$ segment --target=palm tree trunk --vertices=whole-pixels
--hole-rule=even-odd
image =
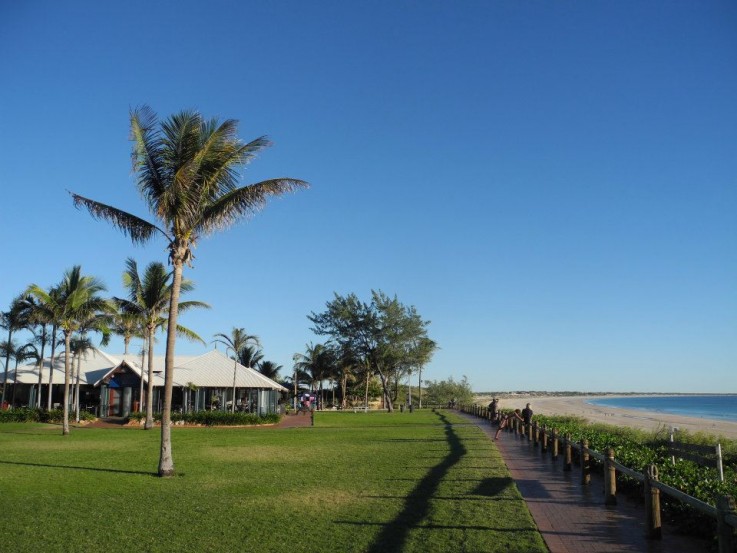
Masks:
[[[232,413],[235,413],[236,395],[236,385],[237,363],[237,357],[234,361],[234,366],[233,385],[232,406]]]
[[[75,419],[78,424],[80,421],[80,381],[81,359],[81,353],[77,353],[77,362],[75,382]]]
[[[143,412],[144,392],[144,377],[143,379],[145,359],[146,344],[147,346],[145,337],[144,339],[141,352],[141,369],[139,389],[139,399],[138,412]]]
[[[56,346],[57,336],[57,326],[53,324],[52,329],[52,339],[50,361],[50,367],[48,389],[47,407],[47,411],[51,411],[52,407],[53,384],[54,362],[54,358]]]
[[[45,324],[42,334],[43,338],[41,342],[41,346],[39,366],[38,391],[38,395],[36,403],[37,409],[41,409],[42,380],[42,373],[43,369],[44,357],[46,338],[46,329]]]
[[[158,475],[162,477],[174,476],[175,472],[172,454],[170,421],[171,423],[171,407],[173,380],[175,346],[179,299],[181,286],[183,267],[183,256],[184,252],[174,251],[172,255],[173,269],[173,278],[170,301],[167,334],[167,345],[165,359],[165,373],[164,400],[161,427],[161,441],[160,458],[158,470]]]
[[[155,329],[153,326],[149,326],[147,339],[148,345],[148,378],[146,398],[146,418],[144,428],[146,430],[153,428],[153,377],[154,373],[153,368],[153,358],[154,336]]]
[[[70,352],[71,332],[66,330],[64,331],[65,345],[65,370],[64,385],[63,408],[63,430],[62,435],[65,436],[70,434],[69,420],[69,403],[70,381]]]
[[[17,382],[17,370],[19,359],[16,354],[13,375],[13,387],[11,397],[11,405],[15,405],[16,396]]]
[[[12,329],[9,328],[8,333],[8,337],[7,344],[8,348],[6,351],[6,355],[4,369],[4,377],[2,391],[2,396],[0,400],[0,406],[3,406],[5,404],[6,396],[6,391],[8,376],[8,370],[10,354],[10,350],[12,334]]]

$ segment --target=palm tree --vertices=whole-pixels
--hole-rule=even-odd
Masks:
[[[323,344],[314,344],[310,343],[306,348],[305,354],[297,354],[294,356],[295,364],[295,369],[306,372],[310,377],[311,389],[317,392],[318,386],[322,396],[322,381],[327,378],[332,374],[335,362],[333,351],[328,347]]]
[[[51,322],[51,316],[47,309],[31,296],[28,296],[25,300],[27,304],[29,315],[29,327],[33,334],[33,339],[34,343],[40,346],[38,364],[38,368],[39,372],[38,376],[36,406],[39,410],[41,407],[42,383],[43,375],[43,363],[46,346],[50,339],[49,327]]]
[[[126,263],[126,269],[123,274],[123,284],[128,291],[129,299],[114,298],[121,310],[137,317],[144,329],[145,340],[148,347],[148,372],[146,402],[146,417],[144,429],[153,429],[153,358],[155,339],[155,332],[166,324],[167,319],[164,315],[167,311],[171,294],[171,273],[167,272],[163,264],[158,262],[152,262],[145,269],[143,279],[139,275],[137,264],[133,258],[127,258]],[[180,325],[176,325],[176,332],[190,339],[205,343],[195,332]],[[179,312],[194,307],[210,308],[207,303],[196,301],[179,302]],[[180,293],[186,293],[194,289],[194,284],[186,279],[182,279],[180,286]]]
[[[248,348],[250,343],[260,346],[260,344],[258,336],[248,334],[244,328],[238,328],[234,327],[229,335],[222,333],[217,333],[214,337],[213,343],[219,343],[232,350],[234,363],[233,380],[232,411],[234,414],[236,405],[236,381],[239,352]]]
[[[270,143],[264,136],[246,144],[237,138],[237,120],[206,120],[196,111],[184,111],[174,115],[159,125],[156,114],[145,106],[131,113],[131,135],[134,143],[132,157],[138,188],[161,227],[121,210],[72,193],[74,205],[85,207],[93,217],[107,220],[137,243],[146,243],[159,234],[167,241],[173,272],[168,322],[165,373],[165,385],[160,458],[158,472],[159,476],[171,476],[175,472],[172,454],[170,425],[175,343],[179,296],[184,264],[191,265],[194,258],[192,249],[200,238],[226,228],[245,216],[253,214],[265,206],[267,199],[308,186],[304,181],[288,178],[273,179],[237,188],[239,169]]]
[[[277,381],[279,377],[279,372],[283,367],[272,361],[263,361],[258,364],[258,368],[259,372],[268,378],[272,380]]]
[[[7,345],[12,344],[12,337],[14,332],[23,328],[28,324],[28,307],[22,294],[12,300],[9,310],[4,312],[0,313],[0,327],[8,331],[7,340]],[[9,363],[10,357],[12,353],[10,348],[5,348],[5,356],[4,377],[0,402],[0,406],[5,405]]]
[[[251,368],[257,368],[264,356],[262,350],[254,345],[247,345],[238,350],[237,355],[238,360],[243,366]]]
[[[123,337],[124,343],[124,355],[128,355],[130,342],[135,337],[140,337],[142,333],[141,322],[136,313],[127,312],[121,309],[114,315],[110,329],[112,333]]]
[[[66,272],[56,294],[51,294],[34,283],[29,288],[27,292],[48,308],[53,315],[53,319],[63,332],[65,345],[64,360],[65,374],[63,416],[63,435],[69,435],[69,404],[71,341],[72,335],[80,326],[81,322],[88,320],[97,313],[111,313],[111,305],[97,294],[106,289],[104,285],[93,276],[82,276],[80,266],[75,266]]]

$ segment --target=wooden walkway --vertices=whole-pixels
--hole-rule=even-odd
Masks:
[[[676,534],[674,529],[663,526],[663,540],[649,540],[645,538],[644,521],[644,507],[628,499],[622,494],[618,495],[618,505],[611,507],[604,506],[603,479],[594,473],[588,486],[580,485],[580,471],[563,472],[561,459],[553,462],[549,453],[544,455],[525,438],[505,431],[500,436],[499,440],[495,442],[551,553],[577,553],[590,552],[613,553],[627,552],[670,553],[696,553],[709,551],[709,545],[706,541]],[[460,413],[476,423],[492,441],[496,427],[491,427],[488,422]]]

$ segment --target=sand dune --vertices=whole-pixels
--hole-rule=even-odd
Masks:
[[[591,422],[595,422],[641,429],[646,430],[655,430],[663,428],[669,430],[674,427],[691,432],[702,432],[737,440],[737,422],[719,421],[710,419],[666,414],[657,412],[615,408],[611,407],[594,405],[585,402],[589,399],[602,396],[588,396],[554,397],[526,397],[504,398],[499,400],[501,408],[523,408],[528,401],[535,414],[561,415],[572,415],[584,417]]]

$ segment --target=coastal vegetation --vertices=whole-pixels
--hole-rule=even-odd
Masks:
[[[720,481],[716,469],[687,460],[677,459],[674,463],[669,446],[669,435],[665,430],[655,431],[646,431],[611,425],[589,423],[579,417],[533,415],[533,421],[548,428],[555,428],[559,435],[570,434],[572,440],[576,442],[586,439],[591,449],[602,452],[607,448],[614,448],[616,461],[642,474],[651,463],[658,467],[660,481],[713,506],[717,497],[723,495],[737,497],[737,441],[704,434],[692,434],[682,431],[677,434],[679,442],[713,446],[719,441],[723,450],[724,481]],[[663,505],[665,514],[680,527],[702,535],[713,535],[715,521],[702,515],[686,505],[674,500],[665,499]],[[632,490],[638,495],[641,488],[639,483],[623,474],[618,474],[619,488]]]
[[[364,552],[420,551],[426,553],[450,551],[497,552],[515,551],[542,552],[547,550],[499,454],[480,430],[451,412],[423,410],[405,416],[383,413],[316,412],[314,429],[215,430],[210,428],[172,429],[177,452],[177,478],[155,479],[156,435],[150,432],[83,428],[64,438],[50,425],[5,425],[0,436],[0,507],[4,515],[0,521],[3,550],[19,552],[89,550],[122,551],[126,550],[195,552],[208,551],[312,552],[319,551]],[[162,541],[161,528],[171,529]]]

